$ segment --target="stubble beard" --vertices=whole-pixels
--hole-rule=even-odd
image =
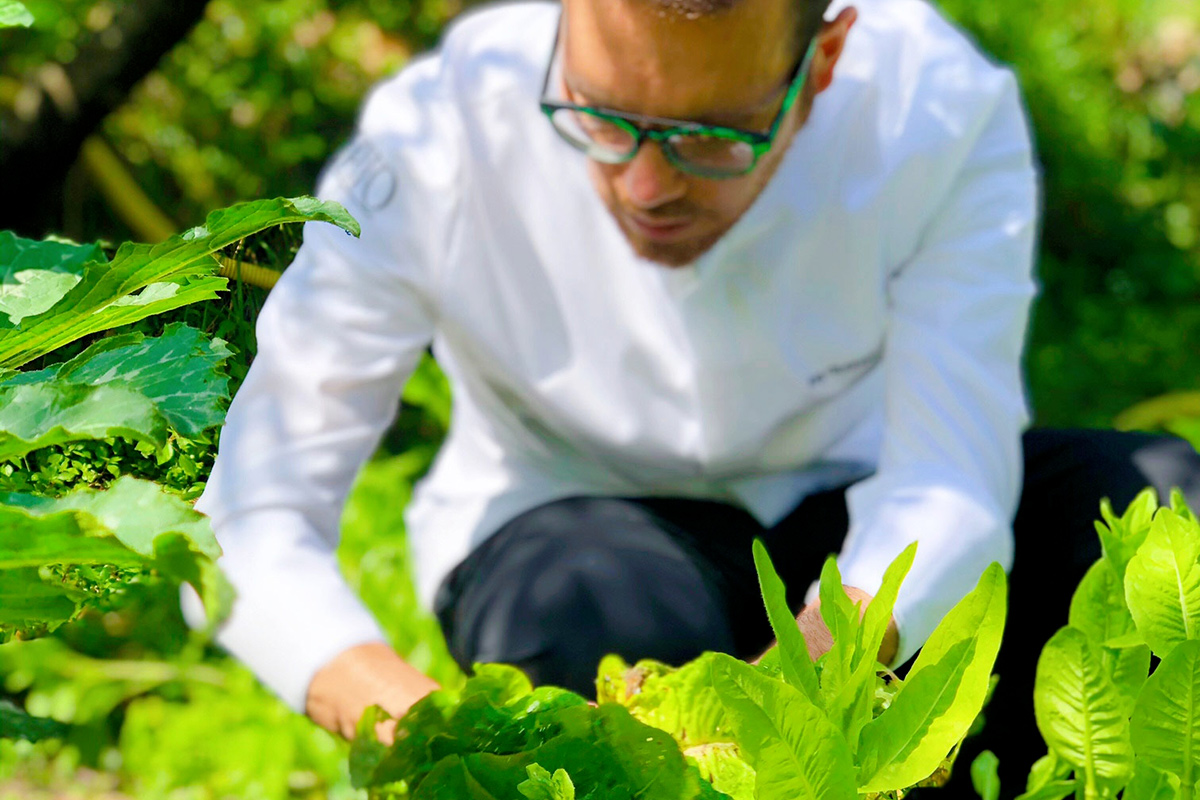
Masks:
[[[805,104],[799,124],[777,140],[772,151],[747,178],[752,186],[740,208],[728,218],[715,225],[711,224],[722,217],[718,212],[696,207],[685,201],[658,211],[663,218],[685,217],[692,218],[703,227],[707,224],[711,227],[684,241],[665,243],[648,240],[634,229],[620,208],[614,194],[608,189],[603,177],[594,163],[590,165],[592,181],[604,205],[635,253],[641,258],[667,268],[677,268],[689,266],[707,252],[741,219],[763,192],[776,173],[798,130],[803,125],[811,111],[812,97],[804,96]]]

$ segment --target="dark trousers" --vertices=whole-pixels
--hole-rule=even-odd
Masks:
[[[441,586],[435,606],[452,654],[465,669],[475,662],[504,662],[522,667],[536,683],[559,684],[589,696],[600,657],[613,651],[630,660],[650,657],[678,665],[710,649],[748,658],[759,654],[774,639],[764,612],[751,556],[752,538],[761,537],[788,588],[789,602],[797,612],[828,554],[838,552],[848,529],[845,487],[809,496],[778,525],[766,530],[744,510],[725,504],[691,499],[580,497],[553,502],[516,517],[460,564]],[[1010,576],[1010,604],[1005,637],[995,670],[1002,677],[987,713],[986,733],[968,742],[950,788],[935,797],[971,797],[967,765],[977,751],[990,748],[1000,759],[1003,797],[1014,797],[1023,790],[1029,766],[1046,751],[1034,721],[1032,697],[1036,661],[1042,646],[1066,620],[1073,589],[1101,552],[1094,526],[1101,498],[1108,497],[1119,514],[1144,487],[1153,485],[1164,503],[1172,486],[1182,488],[1192,508],[1200,511],[1200,457],[1187,442],[1170,437],[1099,430],[1032,430],[1024,436],[1025,480],[1014,524],[1015,560]]]

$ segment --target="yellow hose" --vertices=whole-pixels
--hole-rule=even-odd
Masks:
[[[179,232],[175,222],[158,208],[132,177],[119,158],[100,136],[91,136],[84,143],[81,150],[82,161],[112,209],[140,240],[159,243]],[[272,269],[219,256],[221,264],[219,275],[269,290],[275,285],[282,273]]]

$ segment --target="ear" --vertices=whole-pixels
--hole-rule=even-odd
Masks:
[[[857,10],[851,6],[842,10],[833,21],[824,23],[816,39],[816,49],[811,67],[811,77],[816,93],[825,91],[832,82],[835,66],[843,51],[847,37],[857,18]]]

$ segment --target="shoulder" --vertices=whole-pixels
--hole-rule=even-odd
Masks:
[[[927,142],[972,139],[1003,103],[1010,104],[1006,111],[1016,110],[1017,89],[1015,77],[1009,68],[990,59],[966,33],[957,27],[925,0],[836,0],[834,8],[853,3],[860,15],[847,43],[846,53],[838,68],[838,78],[846,79],[847,88],[857,92],[870,106],[882,136],[895,140],[923,140]]]
[[[484,5],[458,16],[447,28],[437,49],[417,57],[398,74],[380,84],[373,93],[386,106],[389,97],[403,97],[417,91],[430,102],[451,103],[465,109],[496,95],[503,95],[515,90],[537,92],[551,51],[559,16],[559,4],[548,2],[517,2]]]

